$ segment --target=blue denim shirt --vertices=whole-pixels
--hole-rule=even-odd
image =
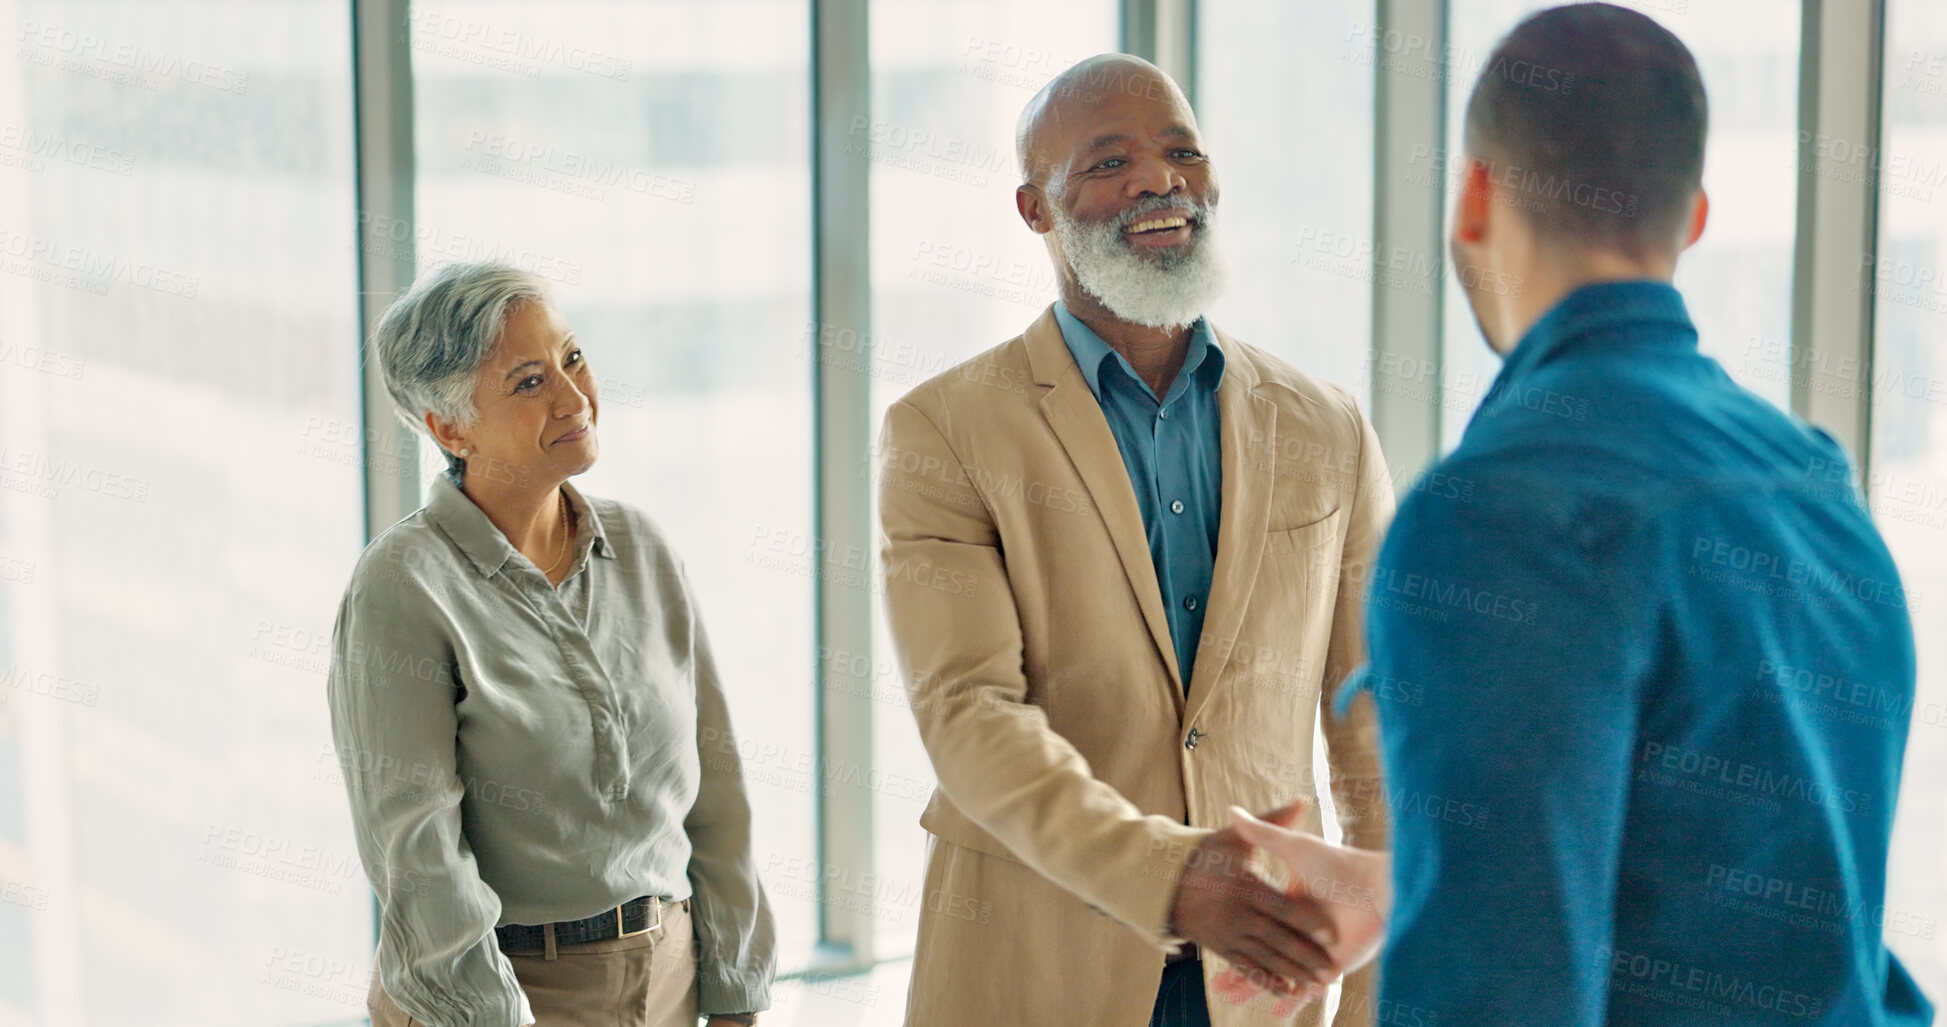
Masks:
[[[1053,305],[1064,339],[1101,407],[1119,448],[1140,509],[1184,688],[1188,689],[1214,571],[1221,500],[1221,450],[1217,393],[1225,359],[1205,318],[1195,322],[1183,366],[1160,402],[1127,361],[1058,301]]]
[[[1932,1010],[1881,936],[1922,919],[1884,906],[1888,844],[1916,682],[1908,593],[1858,497],[1849,458],[1831,438],[1740,388],[1704,354],[1680,294],[1661,282],[1590,285],[1563,299],[1518,343],[1455,451],[1405,497],[1376,564],[1368,604],[1371,661],[1360,684],[1377,702],[1395,834],[1396,904],[1383,960],[1381,1008],[1445,1023],[1525,1025],[1784,1023],[1857,1026],[1928,1024]]]

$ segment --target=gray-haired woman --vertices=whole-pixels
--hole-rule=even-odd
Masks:
[[[421,280],[383,315],[373,343],[398,413],[441,446],[449,465],[424,506],[374,539],[358,561],[337,613],[328,688],[334,738],[349,794],[359,854],[382,908],[369,1005],[375,1027],[570,1027],[752,1023],[767,1003],[774,970],[775,924],[751,857],[750,815],[721,687],[683,566],[646,515],[623,503],[584,495],[567,482],[597,459],[598,386],[584,353],[535,277],[502,264],[452,264]]]

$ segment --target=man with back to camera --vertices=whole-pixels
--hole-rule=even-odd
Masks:
[[[916,388],[888,410],[881,438],[879,489],[887,619],[922,737],[940,782],[921,820],[932,836],[907,1020],[914,1027],[1317,1023],[1316,1004],[1299,1021],[1274,1013],[1270,997],[1243,1008],[1205,1003],[1205,978],[1230,964],[1286,996],[1335,978],[1361,940],[1343,912],[1306,896],[1286,897],[1243,870],[1246,850],[1226,821],[1232,803],[1320,831],[1319,813],[1290,801],[1313,794],[1311,743],[1319,705],[1361,660],[1363,577],[1392,506],[1391,483],[1369,425],[1350,396],[1212,328],[1201,315],[1221,280],[1211,239],[1217,184],[1186,100],[1164,73],[1133,56],[1104,54],[1067,70],[1030,102],[1020,121],[1018,213],[1048,243],[1061,298],[1018,337]],[[1353,846],[1383,848],[1386,836],[1369,702],[1325,729],[1340,822]],[[1371,1024],[1368,976],[1349,978],[1338,1024]]]
[[[1821,1024],[1846,1027],[1929,1024],[1932,1009],[1881,939],[1887,851],[1917,669],[1905,593],[1890,555],[1857,498],[1847,456],[1833,440],[1740,388],[1707,356],[1672,280],[1678,255],[1704,231],[1706,100],[1695,61],[1678,39],[1643,15],[1604,3],[1545,10],[1518,25],[1489,59],[1466,111],[1464,183],[1452,228],[1452,257],[1484,335],[1506,363],[1459,445],[1437,470],[1472,487],[1462,498],[1418,491],[1403,502],[1374,572],[1369,611],[1371,664],[1358,680],[1378,701],[1388,786],[1490,811],[1485,824],[1402,814],[1395,829],[1393,917],[1383,956],[1380,1008],[1449,1024],[1534,1025]],[[1278,852],[1277,831],[1253,827],[1244,834]],[[1502,74],[1516,67],[1559,70],[1560,76]]]

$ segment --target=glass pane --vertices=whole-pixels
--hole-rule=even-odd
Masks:
[[[1780,406],[1789,406],[1788,373],[1793,249],[1796,219],[1796,142],[1800,12],[1798,0],[1693,0],[1687,3],[1635,2],[1681,39],[1699,62],[1711,108],[1703,184],[1712,204],[1705,236],[1683,256],[1675,279],[1699,328],[1702,351],[1716,358],[1739,383]],[[1500,39],[1526,15],[1553,5],[1545,0],[1453,0],[1448,140],[1443,169],[1452,198],[1462,160],[1460,147],[1465,107],[1476,77]],[[1451,450],[1499,369],[1457,284],[1449,284],[1445,300],[1443,448]]]
[[[875,0],[871,5],[872,113],[855,121],[844,145],[871,163],[873,423],[876,429],[886,408],[913,386],[1019,333],[1055,298],[1054,272],[1043,244],[1019,219],[1013,200],[1020,178],[1014,151],[1015,122],[1023,106],[1049,79],[1080,59],[1116,48],[1118,4],[1109,0],[1078,0],[1055,5],[1024,0]],[[925,835],[916,822],[934,783],[931,765],[919,741],[884,630],[883,611],[875,605],[874,696],[875,767],[885,775],[886,786],[875,791],[876,902],[881,958],[911,953],[923,888]]]
[[[1879,261],[1862,285],[1875,289],[1876,338],[1871,380],[1873,406],[1869,498],[1878,524],[1899,564],[1913,607],[1918,647],[1918,679],[1890,860],[1884,937],[1937,1006],[1947,992],[1947,787],[1947,640],[1941,634],[1939,605],[1947,599],[1947,343],[1947,291],[1940,274],[1947,266],[1947,9],[1929,0],[1890,0],[1889,5],[1882,153],[1865,158],[1879,175]]]
[[[374,923],[332,754],[323,687],[334,610],[363,539],[348,16],[343,2],[0,2],[10,44],[0,59],[0,967],[0,1024],[86,1025],[319,1024],[360,1019]]]
[[[1348,388],[1364,407],[1369,395],[1368,357],[1374,264],[1372,240],[1373,72],[1357,40],[1365,38],[1374,16],[1371,0],[1326,0],[1278,4],[1239,0],[1203,0],[1199,5],[1198,115],[1222,185],[1221,243],[1229,271],[1229,288],[1211,316],[1214,324],[1311,374]],[[1432,288],[1421,276],[1404,287]]]
[[[421,269],[456,259],[500,255],[545,276],[602,384],[602,455],[579,483],[589,492],[634,504],[659,523],[687,565],[725,682],[755,817],[755,855],[777,909],[782,970],[804,966],[817,939],[816,903],[798,873],[815,855],[811,581],[801,556],[812,533],[810,373],[797,348],[810,312],[809,25],[806,5],[792,0],[694,0],[647,4],[618,0],[561,5],[443,0],[411,8],[417,114],[418,223],[413,229]]]

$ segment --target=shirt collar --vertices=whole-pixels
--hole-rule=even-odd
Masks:
[[[449,474],[439,474],[434,480],[426,506],[430,518],[454,543],[483,576],[490,577],[499,572],[517,550],[476,504],[460,488]],[[603,558],[614,559],[614,553],[592,504],[569,482],[564,481],[562,487],[575,514],[578,526],[577,549],[587,547]]]
[[[1100,377],[1104,362],[1112,358],[1133,381],[1142,382],[1131,364],[1057,300],[1053,305],[1063,338],[1098,402],[1103,398]],[[1164,403],[1173,402],[1187,386],[1186,381],[1193,377],[1213,393],[1221,381],[1225,365],[1225,356],[1206,318],[1200,316],[1193,325],[1183,367],[1163,399]]]
[[[1537,321],[1509,354],[1499,377],[1505,379],[1531,371],[1559,354],[1577,340],[1618,324],[1638,326],[1656,322],[1681,329],[1679,337],[1683,344],[1696,346],[1696,329],[1681,295],[1671,284],[1654,279],[1588,284],[1569,293]]]

